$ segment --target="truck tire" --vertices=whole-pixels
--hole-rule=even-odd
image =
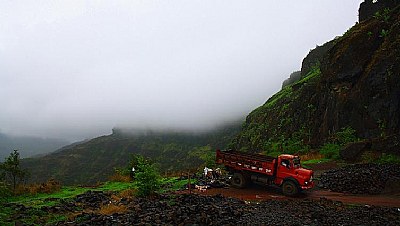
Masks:
[[[282,191],[285,196],[291,196],[291,197],[295,196],[299,193],[299,189],[297,185],[292,181],[290,180],[285,180],[282,186]]]
[[[242,175],[244,174],[238,173],[234,173],[231,179],[231,185],[234,187],[238,188],[242,188],[246,187],[247,183],[246,178]]]

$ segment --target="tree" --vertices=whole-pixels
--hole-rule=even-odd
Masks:
[[[7,201],[7,197],[11,196],[11,192],[5,181],[5,174],[1,169],[0,172],[0,203]],[[2,165],[0,162],[0,166]]]
[[[143,196],[143,197],[151,195],[156,193],[160,188],[160,175],[155,166],[155,165],[150,162],[150,160],[144,158],[143,156],[139,155],[134,155],[131,164],[135,169],[135,173],[134,178],[136,185],[137,183],[138,191],[138,196]]]
[[[5,160],[5,162],[0,165],[1,173],[2,174],[4,175],[4,179],[7,181],[11,181],[13,190],[15,192],[16,187],[17,183],[18,183],[28,175],[27,171],[23,169],[21,169],[20,164],[20,155],[18,151],[19,150],[14,150],[14,152],[10,153],[10,157],[9,155]]]

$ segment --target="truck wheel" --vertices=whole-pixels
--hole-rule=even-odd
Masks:
[[[284,195],[289,196],[296,196],[298,194],[299,190],[298,186],[292,181],[288,180],[284,182],[282,186],[282,191]]]
[[[242,188],[246,187],[247,182],[246,181],[245,177],[240,173],[234,173],[231,179],[231,183],[233,187]]]

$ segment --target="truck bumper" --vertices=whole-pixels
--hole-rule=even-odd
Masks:
[[[314,187],[314,182],[308,182],[308,183],[301,186],[301,189],[304,190],[310,189]]]

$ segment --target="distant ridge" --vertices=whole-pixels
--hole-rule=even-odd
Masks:
[[[4,161],[4,158],[8,156],[14,150],[18,150],[22,158],[31,157],[37,155],[42,155],[56,150],[63,146],[67,145],[68,143],[67,141],[59,139],[42,138],[27,136],[11,136],[6,134],[0,133],[0,162]]]
[[[150,158],[159,165],[161,172],[165,173],[197,168],[205,162],[201,156],[208,154],[214,155],[215,148],[225,148],[235,135],[239,133],[242,121],[215,128],[217,129],[206,132],[198,133],[190,133],[169,131],[160,131],[162,132],[148,130],[144,133],[130,133],[135,130],[120,129],[115,128],[111,135],[103,136],[69,145],[47,155],[37,158],[24,159],[21,165],[30,171],[31,175],[30,182],[42,182],[52,178],[60,181],[64,184],[94,184],[100,181],[106,181],[109,176],[113,174],[115,168],[126,167],[132,154],[140,154]]]

